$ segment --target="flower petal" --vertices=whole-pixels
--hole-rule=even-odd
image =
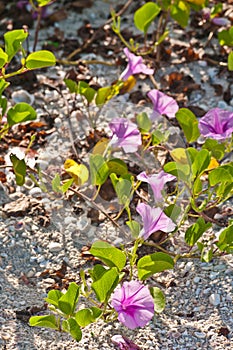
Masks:
[[[156,89],[152,89],[148,94],[148,96],[151,100],[153,104],[153,112],[151,116],[151,120],[154,121],[158,115],[166,115],[169,119],[174,118],[176,113],[179,109],[179,107],[176,101],[171,97],[167,95]]]

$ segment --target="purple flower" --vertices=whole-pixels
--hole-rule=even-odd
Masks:
[[[137,151],[138,147],[142,144],[140,131],[138,129],[136,124],[132,122],[125,118],[116,118],[112,120],[112,121],[109,125],[110,129],[111,129],[113,134],[110,143],[111,146],[116,147],[122,147],[125,152],[128,153],[132,153]]]
[[[133,281],[128,282],[124,282],[122,286],[118,286],[113,294],[111,304],[118,313],[118,320],[127,327],[131,329],[134,329],[138,327],[142,327],[146,325],[150,321],[154,315],[154,304],[153,299],[147,286],[145,286],[138,281]]]
[[[151,100],[153,104],[153,112],[151,116],[151,120],[154,121],[158,116],[162,115],[166,115],[169,119],[174,118],[176,113],[179,109],[179,107],[176,101],[171,97],[165,94],[158,90],[154,89],[148,93],[148,96]]]
[[[163,171],[161,171],[157,174],[155,174],[147,175],[145,171],[144,171],[137,176],[137,179],[141,181],[146,182],[151,186],[154,196],[154,198],[156,202],[160,202],[163,198],[162,193],[163,188],[165,184],[166,183],[175,179],[176,177]]]
[[[153,208],[143,203],[139,203],[136,209],[137,211],[141,216],[143,221],[143,227],[139,234],[139,237],[141,237],[145,240],[153,233],[158,231],[167,232],[165,233],[172,232],[175,228],[176,226],[170,218],[166,216],[160,208]]]
[[[216,17],[211,18],[211,10],[208,8],[204,8],[202,11],[203,17],[205,20],[209,20],[213,23],[218,26],[226,26],[230,24],[231,23],[228,19],[223,17],[219,17],[215,16]]]
[[[120,335],[114,335],[111,339],[113,343],[113,344],[117,345],[120,350],[140,350],[140,347],[135,344],[129,339],[124,336]]]
[[[142,58],[141,56],[137,56],[130,52],[128,48],[126,48],[123,50],[128,59],[128,64],[126,68],[122,73],[120,77],[121,80],[126,81],[129,77],[129,76],[137,74],[142,73],[146,75],[151,75],[155,72],[153,71],[155,70],[147,68],[147,66],[146,65],[142,63]]]
[[[199,129],[201,134],[206,137],[212,138],[218,140],[222,140],[227,138],[230,137],[233,131],[233,112],[232,112],[218,108],[216,108],[209,110],[199,121]]]
[[[215,17],[210,21],[213,23],[218,26],[226,26],[230,24],[231,23],[227,18],[221,17]]]

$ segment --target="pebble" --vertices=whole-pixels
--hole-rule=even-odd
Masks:
[[[214,294],[211,294],[209,298],[209,302],[214,306],[218,306],[219,305],[221,301],[220,299],[220,295],[216,293],[212,293]]]
[[[219,272],[211,272],[209,276],[211,280],[212,280],[216,279],[219,274]]]
[[[187,262],[187,263],[184,268],[185,273],[186,272],[190,271],[193,266],[193,262],[191,261]]]
[[[68,216],[64,218],[64,224],[67,225],[68,225],[77,221],[78,220],[74,217],[72,216]]]
[[[201,279],[200,277],[196,276],[193,280],[194,283],[199,283]]]
[[[201,332],[194,332],[194,334],[197,338],[202,339],[203,339],[207,336],[203,333]]]
[[[42,192],[41,188],[37,187],[33,187],[33,188],[29,190],[29,194],[34,197],[40,196],[42,193]]]
[[[50,242],[48,246],[49,251],[52,252],[52,253],[61,251],[63,247],[62,244],[61,244],[57,242]]]

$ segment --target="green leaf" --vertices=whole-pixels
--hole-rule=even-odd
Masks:
[[[56,59],[53,53],[49,51],[45,50],[39,50],[41,51],[34,52],[28,55],[26,58],[25,64],[26,68],[30,69],[34,69],[43,68],[55,65],[56,63]]]
[[[207,169],[211,159],[211,156],[209,151],[205,149],[201,149],[197,154],[192,165],[192,171],[194,179],[197,175],[201,174]]]
[[[0,120],[2,115],[3,116],[4,116],[7,108],[7,99],[5,97],[1,97],[1,94],[0,96],[0,109],[1,107]]]
[[[0,48],[0,70],[8,61],[8,55],[4,52],[2,48]]]
[[[94,282],[98,280],[104,275],[107,270],[108,269],[103,266],[99,264],[96,264],[93,269],[91,269],[88,271],[93,281]]]
[[[147,114],[148,113],[143,112],[142,113],[137,115],[136,117],[136,121],[139,128],[147,132],[151,129],[152,123]]]
[[[180,214],[181,214],[181,207],[175,204],[173,204],[169,205],[166,209],[165,207],[164,212],[168,217],[170,217],[172,221],[177,222],[178,219]]]
[[[163,292],[157,287],[152,287],[154,288],[150,288],[151,295],[153,296],[154,302],[154,308],[155,312],[160,313],[164,310],[166,304],[166,300]]]
[[[59,299],[63,296],[63,293],[59,290],[50,290],[48,293],[48,295],[46,299],[45,297],[45,301],[50,304],[55,306],[56,308],[58,307],[58,303]]]
[[[53,315],[46,315],[42,316],[34,316],[30,317],[29,321],[29,325],[32,326],[48,328],[54,329],[58,330],[59,328],[57,324],[57,321],[55,316]]]
[[[128,169],[126,163],[120,159],[116,158],[115,158],[108,161],[107,160],[107,165],[109,169],[109,174],[114,173],[118,175],[124,175],[128,173]]]
[[[33,107],[26,103],[22,102],[20,103],[18,103],[14,106],[9,109],[7,113],[7,119],[9,126],[19,123],[32,120],[35,120],[37,116],[36,112]]]
[[[233,252],[233,224],[232,224],[229,226],[220,233],[218,242],[216,244],[218,248],[222,251],[227,252],[225,253],[232,254]]]
[[[228,67],[229,71],[233,71],[233,51],[231,51],[228,56]]]
[[[185,234],[185,239],[186,243],[190,246],[193,246],[199,239],[207,229],[208,229],[213,225],[210,223],[205,223],[204,219],[200,217],[196,222],[188,228]]]
[[[198,176],[195,180],[193,184],[193,192],[195,196],[196,196],[200,194],[202,190],[202,183],[200,179],[200,176]]]
[[[64,81],[70,92],[71,93],[76,93],[77,95],[78,91],[78,84],[74,81],[70,79],[66,79],[65,77]]]
[[[141,228],[139,223],[137,221],[133,220],[129,221],[126,221],[127,226],[130,228],[132,235],[133,238],[137,238],[139,234]]]
[[[94,282],[93,282],[91,286],[95,293],[97,298],[100,302],[106,302],[117,285],[119,280],[119,275],[116,267],[113,267],[105,272],[102,276],[101,278]]]
[[[8,63],[10,62],[15,55],[21,48],[22,44],[26,39],[28,36],[28,32],[27,32],[22,29],[17,29],[19,30],[14,30],[6,32],[4,35],[5,47],[5,51],[8,56]]]
[[[152,135],[151,133],[152,139],[152,145],[156,145],[160,144],[164,142],[168,139],[169,135],[169,131],[167,129],[165,132],[161,132],[163,131],[156,129],[158,130],[153,131]]]
[[[71,282],[68,289],[64,295],[59,299],[58,303],[58,307],[64,314],[69,315],[73,315],[75,309],[78,301],[79,294],[79,290],[80,288],[76,283],[72,282]]]
[[[10,154],[10,159],[13,165],[13,169],[16,179],[16,181],[17,185],[21,186],[23,185],[25,181],[26,171],[26,165],[24,159],[21,160],[17,158],[18,157],[13,154]]]
[[[100,106],[104,104],[109,100],[109,96],[111,96],[112,92],[112,88],[109,86],[101,88],[100,87],[97,91],[96,98],[95,97],[95,102],[97,106]]]
[[[0,78],[0,95],[1,97],[3,92],[10,84],[10,83],[5,81],[3,78]]]
[[[223,165],[210,171],[208,177],[210,186],[214,186],[219,183],[226,183],[230,182],[230,184],[233,180],[233,178],[232,171],[233,167],[228,165]]]
[[[233,26],[228,30],[223,30],[218,32],[218,38],[220,45],[222,45],[233,46]]]
[[[119,204],[121,204],[128,205],[132,196],[131,189],[132,191],[132,178],[130,174],[123,175],[123,176],[118,178],[116,174],[113,173],[109,175],[112,182],[113,186],[118,198]]]
[[[168,163],[164,165],[164,171],[173,175],[177,177],[178,180],[181,180],[185,182],[189,182],[190,178],[190,174],[191,174],[190,170],[191,170],[189,165],[187,164],[182,164],[175,162],[168,162]]]
[[[102,310],[96,307],[90,307],[92,308],[87,308],[80,310],[75,314],[75,318],[77,322],[81,327],[85,327],[90,324],[96,321],[102,314]]]
[[[90,160],[89,164],[90,168],[91,182],[93,185],[101,185],[107,180],[109,173],[109,168],[106,161],[105,161],[103,156],[98,154],[95,155],[91,154],[90,156]]]
[[[215,159],[219,160],[222,159],[225,153],[225,148],[223,143],[218,143],[218,141],[213,139],[206,139],[205,143],[202,146],[203,149],[207,149]]]
[[[79,81],[78,86],[78,93],[83,96],[85,97],[89,104],[92,100],[93,100],[96,93],[96,90],[95,90],[89,86],[89,84],[83,81]]]
[[[61,188],[61,179],[59,174],[57,172],[52,180],[52,188],[54,192],[62,193]]]
[[[62,192],[65,193],[72,185],[74,181],[74,178],[70,178],[72,179],[67,180],[61,187]]]
[[[171,6],[170,13],[172,18],[177,21],[180,26],[182,27],[186,27],[188,23],[190,12],[190,8],[187,2],[182,0],[180,0]]]
[[[188,142],[191,143],[196,141],[200,135],[200,132],[198,126],[198,121],[196,117],[190,110],[185,108],[181,108],[176,114],[176,119],[178,120],[180,127],[181,127]]]
[[[125,253],[106,242],[102,241],[97,241],[92,244],[91,250],[90,248],[90,253],[104,262],[107,266],[112,267],[116,266],[120,272],[124,267],[126,262],[126,257]]]
[[[77,341],[80,341],[82,337],[82,333],[80,327],[77,322],[74,318],[70,318],[66,320],[63,320],[62,324],[62,328],[65,332],[69,333],[72,337],[74,339]]]
[[[172,258],[167,254],[161,252],[157,252],[150,255],[147,255],[138,260],[137,266],[138,272],[138,276],[140,280],[144,280],[149,277],[156,273],[161,272],[168,269],[172,269],[174,266],[174,262]]]
[[[148,2],[145,4],[136,11],[134,15],[134,23],[137,29],[138,29],[146,34],[148,30],[148,29],[152,22],[160,12],[162,10],[161,9],[156,3],[152,2]]]

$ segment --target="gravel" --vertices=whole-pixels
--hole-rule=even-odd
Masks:
[[[79,200],[73,201],[48,193],[43,193],[39,187],[34,187],[29,180],[28,186],[18,188],[15,194],[9,194],[8,188],[0,186],[0,349],[15,350],[42,350],[83,349],[100,350],[115,349],[110,337],[116,334],[122,334],[133,340],[143,350],[194,350],[201,349],[212,350],[233,349],[233,313],[232,309],[233,287],[233,258],[229,256],[215,259],[210,263],[202,263],[197,260],[178,262],[173,270],[158,274],[151,279],[152,284],[161,288],[166,296],[166,307],[163,313],[157,315],[145,328],[132,331],[125,328],[116,322],[108,324],[101,322],[89,326],[83,330],[83,337],[80,343],[76,343],[67,334],[60,334],[50,330],[30,327],[24,320],[16,318],[16,313],[31,307],[43,307],[46,290],[54,284],[54,280],[51,276],[41,278],[41,272],[58,270],[64,261],[68,264],[66,277],[77,281],[80,268],[88,269],[90,265],[81,256],[81,248],[100,238],[119,244],[129,241],[129,236],[125,236],[106,219],[100,225],[93,224],[88,216],[89,207]],[[55,131],[47,139],[47,144],[39,153],[37,161],[42,170],[50,167],[52,173],[61,167],[65,159],[71,155],[68,127],[64,117],[66,109],[56,91],[49,91],[41,94],[42,106],[35,100],[37,107],[42,109],[45,100],[49,112],[55,113]],[[209,81],[224,85],[224,78],[217,78],[216,69],[211,68],[206,71],[203,61],[184,64],[179,67],[186,73],[192,73],[196,82],[202,84],[203,89],[190,96],[190,104],[198,101],[199,106],[205,109],[223,105],[223,101],[215,95]],[[34,200],[47,211],[50,221],[45,227],[37,219],[37,215],[26,212],[23,216],[7,216],[2,207],[6,203],[10,203],[24,195],[30,200]],[[107,120],[125,110],[134,115],[135,106],[127,102],[128,94],[118,97],[115,103],[102,111],[101,126],[107,127]],[[101,1],[96,1],[95,10],[86,8],[82,15],[84,20],[94,16],[103,24],[105,11]],[[87,126],[81,125],[74,114],[71,120],[77,136],[81,141]],[[108,78],[119,73],[113,66],[109,74],[109,67],[95,67],[95,74],[104,80],[104,74],[108,69]],[[76,21],[72,13],[66,20],[59,23],[60,28],[71,28],[71,22],[78,28],[80,21]],[[63,68],[56,67],[49,72],[57,79],[63,74]],[[165,70],[161,69],[156,72],[156,80],[159,81]],[[142,90],[148,91],[150,84],[143,81]],[[8,172],[8,180],[12,183],[12,174]],[[74,205],[82,211],[75,213]],[[166,67],[168,74],[174,67]],[[59,103],[59,110],[53,108]],[[41,40],[45,39],[42,32]],[[123,220],[118,222],[123,226]],[[102,12],[98,18],[98,11]],[[104,1],[104,6],[108,6]]]

